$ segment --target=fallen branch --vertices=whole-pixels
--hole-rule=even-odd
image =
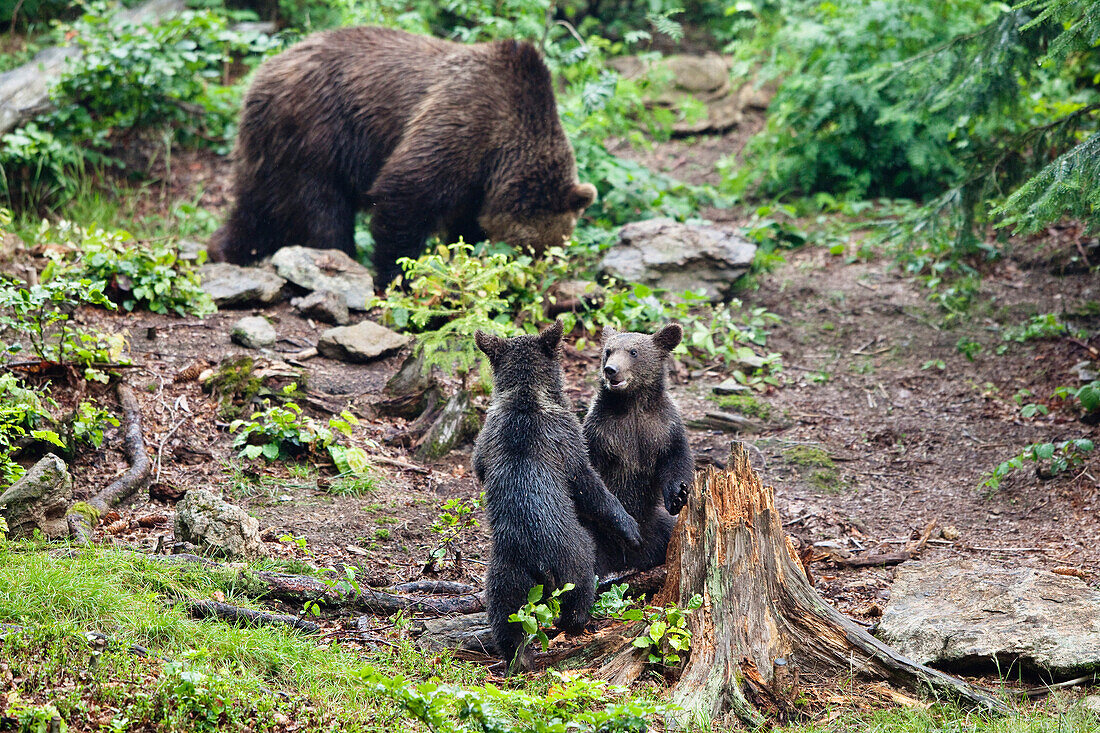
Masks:
[[[831,561],[840,566],[853,568],[868,567],[883,567],[896,565],[918,557],[929,541],[932,533],[937,525],[937,521],[933,520],[915,543],[911,542],[906,549],[895,553],[866,553],[848,558],[831,558]]]
[[[471,585],[452,581],[438,580],[420,580],[392,586],[389,590],[395,593],[415,593],[449,595],[459,595],[479,593],[481,589]]]
[[[440,598],[402,596],[362,587],[357,590],[346,586],[346,584],[330,585],[316,578],[265,571],[252,573],[252,578],[260,585],[252,591],[259,591],[265,596],[299,607],[308,602],[315,602],[327,606],[348,608],[373,614],[388,615],[401,611],[410,611],[442,616],[475,613],[485,609],[484,595],[480,593]]]
[[[283,625],[308,633],[317,633],[321,630],[318,624],[293,616],[282,614],[275,614],[253,610],[214,601],[202,601],[186,600],[182,604],[190,615],[196,618],[213,618],[253,626]]]

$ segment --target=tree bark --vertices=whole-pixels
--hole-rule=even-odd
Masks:
[[[959,680],[909,660],[882,643],[826,603],[811,586],[775,509],[773,490],[764,487],[750,465],[743,445],[735,443],[727,471],[708,468],[697,475],[668,548],[668,580],[652,602],[657,606],[676,605],[685,608],[693,596],[701,594],[704,604],[687,618],[692,637],[688,659],[669,697],[681,710],[668,721],[671,728],[731,715],[752,727],[766,723],[769,714],[783,713],[795,702],[798,674],[859,676],[949,696],[962,704],[999,712],[1007,710],[998,699]],[[621,684],[637,678],[645,670],[639,652],[623,642],[604,665],[600,674]]]

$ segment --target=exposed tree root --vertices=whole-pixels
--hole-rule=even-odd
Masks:
[[[80,544],[90,544],[92,535],[92,529],[98,521],[99,517],[140,489],[146,487],[150,483],[152,464],[145,449],[140,408],[132,388],[124,382],[117,384],[117,394],[123,414],[123,448],[130,464],[130,468],[109,485],[86,502],[79,502],[70,509],[66,517],[71,539]]]
[[[443,597],[422,597],[402,596],[362,587],[358,589],[332,586],[312,577],[261,571],[251,575],[259,587],[250,590],[259,591],[265,596],[296,606],[309,602],[314,602],[331,607],[340,607],[375,614],[387,615],[402,611],[410,611],[441,616],[474,613],[485,609],[484,596],[480,593]]]

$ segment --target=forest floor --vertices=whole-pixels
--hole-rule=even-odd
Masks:
[[[1078,467],[1048,479],[1027,468],[1013,475],[992,496],[978,487],[984,475],[1031,443],[1099,436],[1048,396],[1060,385],[1077,384],[1073,367],[1100,344],[1100,283],[1092,273],[1055,275],[1058,249],[1074,245],[1054,231],[1049,237],[1017,243],[1011,256],[989,266],[970,317],[948,326],[922,284],[900,271],[889,251],[851,260],[810,244],[784,253],[785,261],[757,277],[759,287],[741,294],[746,307],[762,306],[778,316],[763,351],[782,353],[782,383],[741,402],[758,429],[742,435],[692,429],[688,435],[699,464],[723,465],[731,440],[745,440],[765,483],[774,487],[785,527],[803,548],[822,541],[852,552],[899,549],[934,521],[948,536],[936,531],[922,558],[968,556],[999,565],[1072,566],[1100,579],[1100,450]],[[124,372],[141,402],[146,442],[157,466],[153,495],[199,488],[214,489],[258,518],[271,556],[323,566],[355,566],[366,584],[383,586],[422,578],[439,536],[431,527],[449,498],[474,499],[481,493],[469,469],[470,444],[417,472],[378,462],[372,487],[340,496],[317,468],[238,460],[226,418],[195,378],[199,371],[236,355],[276,364],[315,344],[322,326],[302,319],[285,303],[260,311],[275,323],[281,340],[272,353],[261,356],[229,342],[231,324],[253,311],[226,310],[201,320],[82,309],[77,319],[103,329],[128,332],[134,367]],[[401,419],[375,417],[371,406],[405,355],[358,366],[317,357],[300,363],[309,400],[299,402],[318,418],[347,407],[362,419],[353,439],[378,454],[415,464],[420,462],[385,440],[404,425]],[[132,204],[134,216],[164,216],[174,200],[195,201],[220,217],[225,203],[226,162],[214,155],[177,156],[166,189],[150,189]],[[875,620],[888,600],[894,568],[844,570],[824,560],[812,565],[817,589],[841,610],[866,623]],[[142,495],[119,508],[119,520],[99,526],[96,540],[148,551],[171,543],[171,504]],[[727,136],[666,143],[644,154],[647,162],[688,180],[706,182],[714,160],[748,137],[743,130]],[[688,421],[718,407],[710,390],[730,375],[720,364],[677,364],[672,371],[673,394]],[[1014,344],[998,355],[1002,330],[1040,312],[1080,315],[1074,322],[1095,335],[1088,341],[1063,338]],[[109,434],[104,449],[73,466],[77,499],[92,495],[125,469],[117,434]],[[461,538],[462,566],[445,563],[429,576],[480,583],[490,543],[480,509],[480,525]],[[596,389],[598,350],[565,348],[567,392],[581,412]],[[1014,397],[1025,388],[1050,414],[1024,418]],[[955,346],[961,340],[980,342],[984,349],[970,362]]]

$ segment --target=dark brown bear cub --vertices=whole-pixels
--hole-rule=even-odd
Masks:
[[[676,515],[685,503],[687,489],[693,480],[694,464],[679,410],[668,395],[666,370],[668,355],[682,339],[682,326],[673,322],[654,334],[620,333],[609,327],[603,330],[601,387],[591,404],[583,425],[591,463],[613,494],[639,523],[643,541],[640,548],[628,548],[597,526],[590,524],[597,547],[597,570],[599,574],[630,568],[642,570],[663,564]]]
[[[224,227],[210,240],[210,259],[246,264],[289,244],[336,249],[355,255],[354,222],[357,210],[370,212],[377,279],[384,286],[399,273],[396,258],[419,256],[429,235],[440,233],[450,241],[477,242],[487,238],[540,252],[570,237],[580,213],[596,199],[593,185],[578,183],[574,154],[559,121],[550,73],[533,45],[512,41],[467,45],[383,28],[359,27],[317,33],[261,65],[244,98],[234,156],[234,189],[237,201]]]
[[[524,637],[520,625],[507,619],[525,604],[529,589],[542,584],[545,598],[569,582],[576,587],[561,596],[561,615],[556,624],[568,633],[580,632],[588,620],[595,593],[594,540],[580,522],[583,518],[636,548],[640,540],[637,523],[609,491],[589,465],[579,422],[563,393],[560,360],[561,321],[539,335],[504,339],[477,332],[476,344],[489,358],[493,373],[493,392],[486,420],[475,447],[472,467],[485,492],[485,501],[492,539],[492,552],[486,580],[488,614],[500,655],[510,663],[510,671],[530,668],[531,654],[526,650],[517,655]]]

